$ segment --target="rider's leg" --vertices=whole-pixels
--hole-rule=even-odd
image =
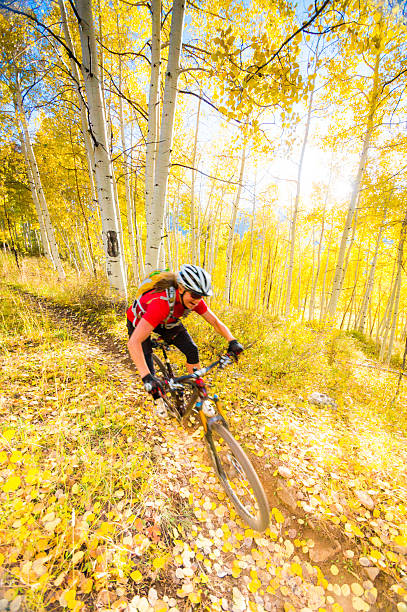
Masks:
[[[194,368],[200,369],[199,352],[197,346],[183,325],[182,328],[177,335],[173,338],[172,342],[185,356],[187,361],[186,366],[188,373],[193,373]]]

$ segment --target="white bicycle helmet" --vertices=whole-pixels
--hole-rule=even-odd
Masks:
[[[212,296],[213,294],[210,274],[201,267],[189,264],[183,264],[180,269],[177,275],[177,281],[187,289],[202,295],[203,296]]]

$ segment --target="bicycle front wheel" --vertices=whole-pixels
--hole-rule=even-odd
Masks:
[[[182,399],[177,392],[167,389],[164,394],[163,398],[167,406],[170,410],[175,416],[179,416],[182,408]],[[157,376],[165,381],[169,379],[171,376],[166,365],[163,363],[155,353],[153,353],[153,361]],[[165,384],[164,387],[165,390]]]
[[[264,531],[269,524],[270,510],[266,495],[256,472],[249,459],[239,444],[234,438],[228,429],[220,423],[215,423],[205,436],[208,451],[215,471],[225,491],[239,515],[249,527],[259,532]]]

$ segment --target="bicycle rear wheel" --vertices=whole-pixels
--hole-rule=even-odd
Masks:
[[[253,529],[259,532],[265,531],[269,523],[270,511],[266,495],[255,470],[247,456],[239,444],[233,437],[229,430],[220,423],[214,423],[210,431],[205,436],[208,451],[215,471],[225,491],[240,517]]]

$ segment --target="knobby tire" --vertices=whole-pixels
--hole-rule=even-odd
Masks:
[[[211,430],[215,441],[217,434],[232,453],[234,460],[237,461],[243,473],[251,488],[258,507],[255,513],[250,512],[243,504],[239,497],[230,484],[227,472],[228,470],[224,460],[210,443],[206,441],[208,452],[216,473],[226,493],[233,504],[237,512],[249,527],[259,532],[263,532],[269,526],[270,511],[268,501],[262,485],[255,470],[246,454],[227,428],[220,423],[213,423]],[[217,467],[219,462],[220,469]]]

